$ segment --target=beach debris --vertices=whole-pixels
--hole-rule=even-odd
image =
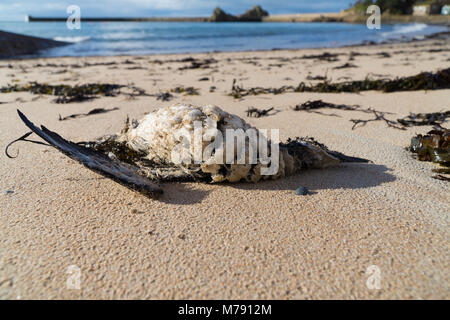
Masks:
[[[446,182],[450,181],[450,177],[445,176],[440,174],[433,176],[433,178],[439,180],[444,181],[448,181]]]
[[[88,168],[129,188],[154,197],[163,190],[151,181],[174,181],[235,182],[243,181],[256,182],[263,180],[272,180],[291,175],[308,168],[325,168],[338,165],[342,162],[370,162],[364,159],[346,156],[338,152],[332,151],[310,137],[289,139],[284,143],[274,144],[242,119],[219,108],[211,105],[200,107],[184,105],[176,105],[171,107],[163,107],[147,115],[139,121],[127,121],[124,128],[119,134],[109,135],[96,141],[75,143],[68,141],[43,126],[39,128],[32,123],[18,110],[19,117],[32,131],[9,144],[19,141],[27,141],[52,146],[71,158],[83,164]],[[263,171],[272,165],[270,161],[263,161],[260,154],[254,163],[249,161],[250,154],[245,150],[258,150],[254,140],[246,139],[242,144],[238,143],[236,152],[232,152],[232,164],[227,159],[226,130],[249,132],[250,130],[259,136],[257,146],[266,145],[269,156],[278,149],[278,165],[272,174],[263,175]],[[201,122],[200,137],[209,136],[212,141],[201,141],[200,146],[190,145],[186,147],[184,139],[180,139],[180,132],[186,133],[190,138],[194,133],[196,122]],[[25,139],[34,132],[49,144]],[[199,151],[203,156],[201,161],[174,161],[178,159],[194,159]],[[239,162],[239,158],[242,154],[246,155],[244,163]],[[209,157],[205,150],[214,147]],[[219,136],[223,137],[223,144],[219,144]]]
[[[450,130],[442,127],[438,127],[428,132],[426,135],[417,135],[412,138],[409,150],[416,155],[419,161],[428,161],[436,163],[441,166],[432,171],[439,174],[433,177],[440,180],[449,181],[449,177],[442,174],[450,175]]]
[[[305,111],[309,112],[325,108],[342,110],[351,111],[361,111],[366,112],[368,111],[363,109],[358,105],[352,105],[354,106],[342,104],[339,105],[327,102],[325,102],[321,100],[315,100],[313,101],[308,101],[304,103],[296,105],[293,109],[295,111]]]
[[[396,121],[387,119],[384,115],[393,113],[377,111],[371,108],[364,109],[357,105],[349,105],[341,104],[339,105],[319,100],[309,101],[296,105],[292,110],[299,111],[303,111],[317,113],[323,115],[338,116],[334,114],[324,114],[316,110],[324,108],[334,109],[348,111],[355,111],[374,114],[376,118],[367,120],[357,119],[351,119],[350,121],[354,124],[351,130],[364,126],[369,122],[380,121],[384,121],[388,126],[397,129],[403,130],[407,127],[431,125],[440,127],[450,116],[450,111],[430,113],[421,113],[417,114],[411,113],[407,116]]]
[[[204,60],[190,58],[190,59],[183,61],[190,62],[190,64],[179,68],[179,70],[199,69],[205,69],[210,68],[211,64],[217,63],[218,61],[214,59],[210,58],[202,59]]]
[[[380,56],[380,58],[390,58],[391,56],[391,54],[387,52],[380,52],[376,54]]]
[[[154,94],[151,96],[156,96],[157,100],[164,101],[170,101],[174,96],[169,92],[160,92],[162,93]]]
[[[300,58],[303,59],[311,59],[320,61],[335,62],[339,61],[338,56],[341,54],[335,53],[323,52],[325,53],[314,55],[305,55]]]
[[[297,195],[301,195],[303,196],[308,194],[308,189],[306,187],[302,186],[300,186],[300,187],[296,189],[295,194]]]
[[[431,125],[436,126],[440,126],[450,118],[450,110],[444,112],[426,113],[419,113],[417,114],[413,113],[401,119],[396,119],[399,123],[406,127],[419,126]]]
[[[308,80],[313,81],[321,81],[326,80],[326,76],[322,76],[318,75],[319,76],[313,76],[309,75],[305,78]]]
[[[113,111],[119,110],[120,109],[116,107],[114,108],[109,109],[101,108],[96,108],[91,110],[87,113],[74,114],[64,117],[63,118],[60,114],[59,117],[59,121],[63,121],[71,119],[79,118],[83,117],[87,117],[87,116],[99,114],[106,113]]]
[[[198,80],[199,81],[209,81],[209,77],[203,77]]]
[[[253,108],[248,108],[247,113],[247,117],[254,117],[258,118],[261,117],[268,116],[270,111],[274,110],[274,108],[272,107],[268,109],[260,109],[252,107]]]
[[[125,69],[130,70],[144,70],[145,68],[141,66],[131,66],[133,67],[128,67]]]
[[[374,110],[369,108],[368,110],[372,112],[375,117],[372,119],[362,120],[364,119],[350,119],[350,120],[353,124],[352,130],[355,130],[356,128],[365,126],[367,123],[377,121],[384,121],[387,125],[389,127],[400,130],[407,130],[403,127],[399,125],[396,121],[390,120],[385,117],[386,113],[387,112],[382,112]]]
[[[34,132],[31,131],[14,140],[8,144],[5,148],[5,154],[8,158],[12,159],[17,158],[19,154],[19,150],[18,150],[16,155],[15,156],[11,156],[8,151],[11,145],[12,145],[15,143],[20,141],[29,142],[46,146],[49,146],[49,144],[38,141],[30,140],[26,139]]]
[[[296,105],[292,110],[299,111],[303,111],[315,113],[322,115],[333,116],[339,116],[335,114],[325,114],[317,110],[325,108],[332,109],[347,111],[355,111],[374,114],[376,118],[367,120],[359,119],[352,119],[350,120],[353,124],[352,130],[356,129],[359,125],[361,127],[366,125],[368,122],[381,121],[385,121],[388,126],[396,129],[405,130],[405,128],[401,127],[397,122],[385,118],[385,114],[390,114],[392,113],[379,111],[369,108],[365,109],[358,105],[333,104],[333,103],[324,102],[321,100],[317,100],[313,101],[308,101],[302,104]]]
[[[115,66],[120,64],[127,65],[131,65],[136,64],[136,63],[128,59],[125,60],[121,62],[114,61],[100,62],[85,62],[82,64],[65,64],[47,63],[45,64],[37,63],[33,65],[33,68],[58,68],[73,69],[77,69],[85,67],[106,66]]]
[[[186,95],[199,95],[198,89],[197,89],[193,87],[184,87],[180,86],[171,90],[171,92],[180,94],[183,93]]]
[[[343,92],[356,93],[371,90],[387,92],[406,91],[427,90],[450,89],[450,68],[448,68],[435,73],[425,72],[412,76],[399,78],[391,80],[387,79],[382,79],[372,80],[368,78],[364,80],[335,83],[331,83],[326,78],[323,82],[313,85],[307,85],[303,82],[296,86],[283,86],[279,88],[269,88],[257,87],[246,89],[237,85],[234,78],[230,95],[236,98],[240,98],[251,95],[270,94],[276,95],[288,92],[294,92],[298,93],[305,92],[330,93],[339,93]]]
[[[355,68],[359,68],[359,67],[351,63],[345,63],[345,64],[332,68],[335,69],[340,69]]]
[[[3,195],[9,195],[14,194],[14,190],[5,190],[4,192],[3,190]]]
[[[29,92],[33,94],[43,95],[41,94],[57,96],[57,98],[53,101],[56,103],[64,103],[79,102],[89,100],[99,96],[104,96],[113,97],[121,94],[125,94],[131,96],[135,96],[146,95],[145,90],[129,85],[107,84],[87,84],[71,86],[69,85],[55,85],[41,84],[37,82],[31,82],[31,83],[24,85],[17,84],[5,86],[0,88],[0,93],[23,92]]]

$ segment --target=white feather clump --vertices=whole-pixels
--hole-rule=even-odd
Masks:
[[[249,164],[249,140],[245,140],[245,164],[237,164],[237,160],[232,164],[225,164],[226,150],[226,129],[241,129],[245,131],[252,128],[249,124],[239,117],[224,111],[218,107],[209,105],[200,107],[185,105],[177,105],[169,107],[165,107],[147,115],[124,134],[128,145],[133,150],[146,153],[146,158],[154,163],[167,164],[173,163],[175,158],[179,161],[192,159],[192,162],[180,164],[186,170],[200,170],[211,175],[212,182],[238,182],[242,180],[256,182],[262,179],[274,179],[292,174],[296,171],[294,160],[285,150],[280,150],[278,173],[271,175],[261,175],[261,169],[268,166],[258,159],[256,164]],[[196,150],[201,150],[201,156],[210,143],[216,130],[221,131],[223,138],[223,153],[212,153],[211,157],[202,160],[194,164]],[[181,147],[182,141],[179,136],[183,133],[191,137],[194,136],[194,121],[202,121],[202,128],[201,135],[207,139],[201,139],[202,145],[196,149],[193,140],[188,147]],[[267,140],[268,155],[270,153],[270,141]],[[236,143],[234,155],[236,160],[238,152]],[[216,161],[217,157],[222,157],[222,161]]]

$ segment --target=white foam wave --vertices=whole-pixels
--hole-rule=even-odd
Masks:
[[[419,23],[414,23],[416,24],[403,25],[394,27],[394,30],[380,34],[384,37],[389,37],[399,35],[409,34],[413,34],[425,30],[428,26],[427,24]]]
[[[53,40],[58,41],[68,42],[75,43],[86,41],[90,39],[90,37],[88,36],[79,36],[77,37],[57,37],[53,38]]]

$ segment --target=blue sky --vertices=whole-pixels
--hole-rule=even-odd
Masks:
[[[57,17],[66,16],[66,8],[70,5],[76,5],[80,6],[82,16],[91,17],[100,17],[104,16],[115,17],[121,17],[128,16],[132,17],[163,16],[209,16],[214,8],[218,6],[222,7],[225,11],[235,14],[241,13],[256,4],[260,5],[272,14],[291,13],[324,12],[335,12],[347,8],[353,0],[242,0],[125,0],[10,0],[0,0],[0,20],[6,21],[15,20],[23,20],[24,15],[27,14],[38,16],[44,16]]]

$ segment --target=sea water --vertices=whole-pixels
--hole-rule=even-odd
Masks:
[[[266,50],[279,49],[333,47],[356,44],[369,41],[378,43],[384,41],[420,38],[430,34],[447,30],[446,27],[426,24],[399,24],[393,25],[383,24],[380,30],[370,30],[363,24],[331,23],[215,23],[189,22],[81,22],[81,29],[68,29],[65,22],[0,22],[0,30],[69,42],[71,45],[41,52],[39,56],[87,56],[110,55],[128,55],[228,51]]]

